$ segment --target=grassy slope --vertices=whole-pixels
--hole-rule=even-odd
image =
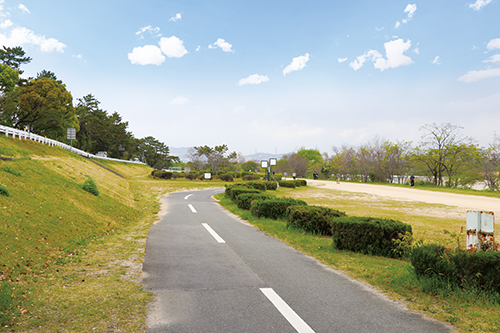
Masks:
[[[146,239],[150,224],[156,220],[159,209],[158,200],[161,194],[195,187],[199,188],[214,187],[211,183],[182,181],[170,182],[155,180],[148,177],[151,171],[150,167],[114,162],[100,162],[126,177],[122,178],[85,159],[58,148],[53,148],[38,143],[0,136],[0,156],[15,158],[9,161],[0,161],[0,185],[9,191],[10,196],[0,196],[0,282],[8,287],[13,296],[13,307],[8,310],[6,323],[9,331],[24,332],[98,332],[111,331],[136,332],[145,330],[146,305],[151,296],[141,289],[141,271]],[[99,198],[84,191],[79,187],[89,176],[93,178],[100,192]],[[21,176],[12,175],[8,170],[13,170]]]

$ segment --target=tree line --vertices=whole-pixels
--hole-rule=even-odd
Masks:
[[[75,144],[77,148],[95,154],[100,151],[106,151],[109,157],[127,160],[137,158],[151,166],[157,168],[167,167],[179,159],[175,156],[170,156],[168,146],[151,136],[139,139],[134,137],[128,129],[128,122],[124,121],[117,112],[109,113],[99,107],[100,103],[92,93],[77,99],[77,104],[73,106],[73,98],[63,81],[58,79],[54,73],[45,69],[38,73],[35,78],[24,79],[20,77],[22,65],[30,63],[32,58],[26,55],[24,50],[20,47],[9,47],[3,46],[0,50],[0,124],[30,132],[63,142],[70,142],[66,137],[67,128],[76,128],[76,139]]]

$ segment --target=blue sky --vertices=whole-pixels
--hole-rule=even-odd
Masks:
[[[247,155],[257,152],[286,153],[305,147],[332,154],[332,146],[365,144],[377,135],[384,139],[419,142],[422,132],[418,130],[423,124],[448,122],[465,127],[463,133],[475,138],[482,147],[491,143],[500,123],[500,4],[499,0],[353,1],[149,1],[130,1],[0,0],[0,44],[11,46],[21,46],[34,61],[23,67],[26,76],[34,76],[43,69],[53,71],[76,99],[92,93],[100,102],[103,109],[120,114],[136,137],[153,136],[171,147],[227,144],[230,149]]]

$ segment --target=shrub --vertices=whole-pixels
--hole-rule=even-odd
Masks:
[[[265,182],[264,182],[258,181],[260,182],[247,182],[243,184],[248,188],[252,188],[260,190],[266,190],[266,187]]]
[[[221,174],[217,177],[220,177],[218,178],[224,181],[233,181],[233,178],[231,174]]]
[[[252,202],[255,200],[266,200],[276,198],[276,196],[259,193],[243,193],[239,195],[238,194],[236,202],[238,207],[238,208],[248,210],[250,210]]]
[[[395,250],[397,246],[393,240],[401,237],[407,232],[411,232],[412,230],[410,225],[394,220],[369,217],[340,217],[332,220],[333,225],[332,230],[333,246],[338,249],[345,250],[367,254],[384,256],[389,257],[397,257],[398,255]]]
[[[12,174],[17,176],[21,176],[21,173],[20,173],[8,166],[1,168],[0,170],[5,171]]]
[[[297,187],[303,186],[307,186],[307,181],[303,179],[299,179],[301,180],[293,180],[293,181]]]
[[[443,279],[450,284],[466,289],[474,289],[478,288],[489,291],[494,291],[500,294],[500,253],[492,251],[485,251],[470,253],[466,251],[456,250],[449,250],[440,245],[434,244],[419,246],[411,251],[411,263],[418,277],[433,278]]]
[[[99,196],[99,192],[97,186],[93,180],[92,178],[88,178],[87,181],[86,179],[82,185],[82,189],[96,196]]]
[[[0,195],[7,196],[7,197],[10,196],[9,191],[5,188],[1,186],[0,187]]]
[[[199,175],[198,176],[198,172],[192,171],[190,172],[185,175],[186,179],[193,180],[197,179]]]
[[[294,198],[276,198],[278,199],[262,200],[253,201],[250,209],[253,215],[260,217],[271,218],[273,219],[286,218],[286,212],[288,207],[296,205],[308,205],[305,201],[293,199]]]
[[[151,174],[155,177],[157,178],[166,179],[171,179],[174,173],[160,170],[153,170]]]
[[[335,218],[346,216],[346,213],[326,207],[316,206],[292,206],[288,208],[287,213],[288,220],[287,227],[302,229],[308,232],[311,232],[315,234],[332,236],[332,225],[333,227],[332,219]]]
[[[259,180],[261,179],[261,176],[258,174],[253,173],[251,174],[250,174],[242,176],[242,180],[246,181]]]
[[[236,202],[236,198],[241,194],[254,193],[262,193],[258,190],[254,189],[249,189],[245,187],[241,186],[236,186],[238,187],[227,188],[226,190],[226,194],[235,202]]]
[[[181,178],[185,178],[186,174],[184,172],[178,173],[180,172],[177,172],[173,173],[172,177],[175,179]]]
[[[273,181],[266,181],[265,183],[264,181],[265,187],[265,189],[268,190],[277,190],[277,187],[278,183]]]
[[[279,184],[280,187],[295,188],[296,186],[295,181],[291,180],[292,181],[280,181]]]

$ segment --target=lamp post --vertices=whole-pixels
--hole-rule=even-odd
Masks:
[[[272,166],[276,166],[277,164],[277,159],[275,158],[271,158],[267,161],[268,160],[261,160],[261,168],[265,168],[266,170],[266,180],[269,181],[270,181],[270,177],[272,170]]]

